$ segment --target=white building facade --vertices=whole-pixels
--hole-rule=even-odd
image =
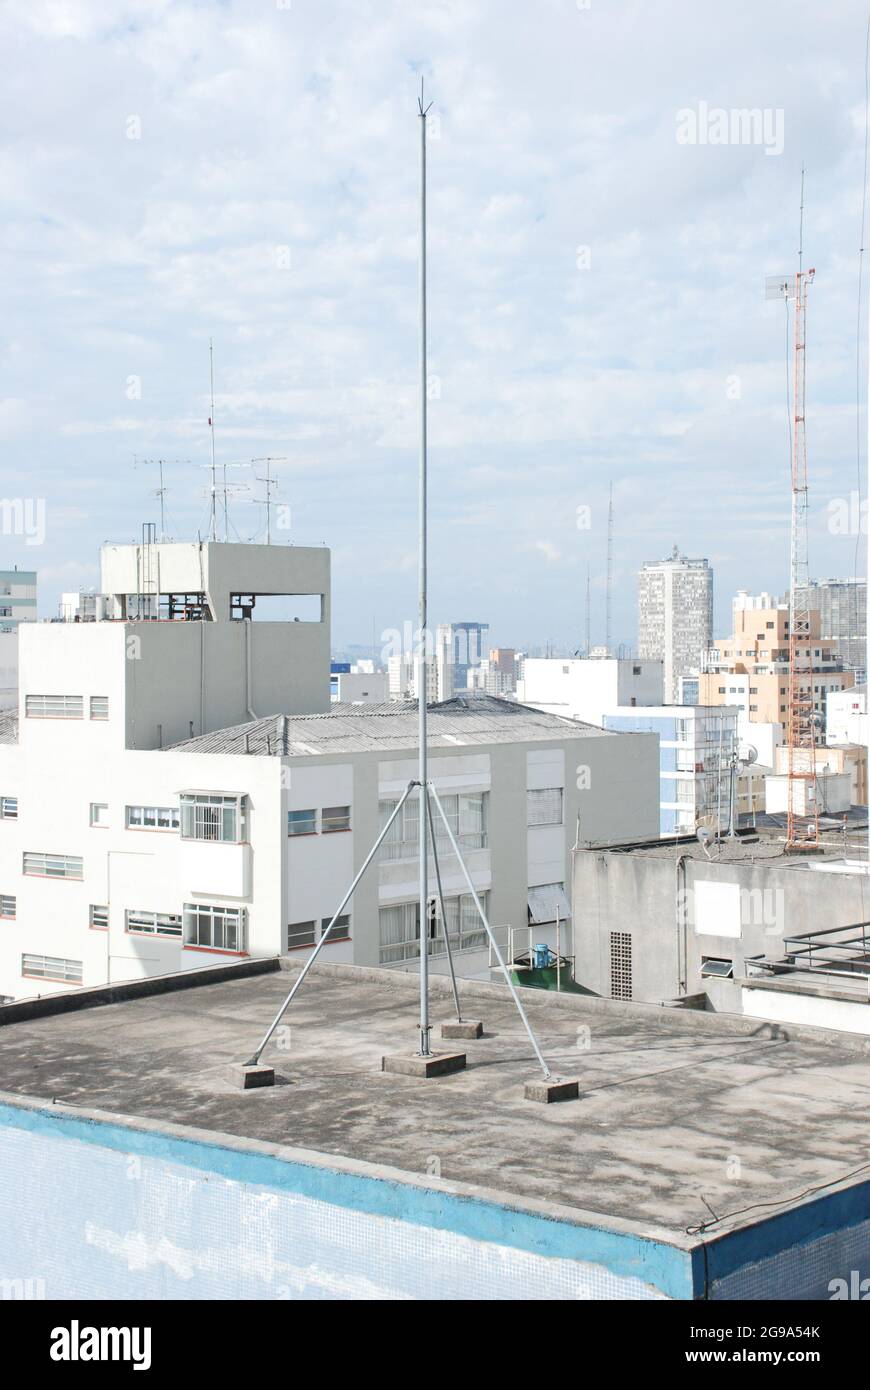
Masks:
[[[230,615],[231,603],[250,609],[259,582],[266,592],[320,593],[322,615],[328,614],[328,553],[273,547],[275,557],[247,554],[266,547],[225,546],[226,555],[203,557],[204,573],[233,574],[221,600],[219,588],[154,589],[157,612],[180,606],[200,615],[31,625],[22,634],[18,712],[0,716],[0,996],[15,998],[197,968],[234,958],[304,952],[317,942],[396,802],[416,775],[416,709],[396,704],[328,707],[330,641],[322,623],[261,623]],[[580,822],[585,840],[605,844],[657,833],[658,755],[654,738],[592,729],[503,701],[477,696],[449,702],[430,713],[432,776],[493,925],[528,924],[534,904],[535,938],[548,941],[543,901],[560,914],[565,950],[570,856]],[[324,951],[328,959],[414,969],[420,958],[416,800],[410,798]],[[441,836],[439,853],[448,922],[461,974],[489,977],[489,954],[458,862]],[[142,592],[124,587],[104,594],[106,612],[135,607]],[[434,970],[445,969],[442,926],[427,924]],[[285,705],[312,697],[323,709],[301,714]],[[170,575],[177,557],[164,555],[161,569]]]
[[[520,702],[566,717],[601,726],[605,714],[623,707],[659,705],[663,704],[663,666],[661,661],[646,661],[605,657],[590,658],[526,658],[517,691]]]

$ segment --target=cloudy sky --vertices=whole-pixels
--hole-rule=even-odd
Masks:
[[[5,534],[0,563],[40,569],[43,613],[54,613],[59,590],[97,584],[99,543],[137,538],[143,520],[157,520],[156,469],[137,460],[167,457],[169,532],[184,540],[207,528],[209,337],[214,338],[217,458],[235,463],[273,455],[292,525],[280,538],[333,548],[335,644],[368,640],[415,617],[417,94],[422,74],[434,104],[429,161],[432,619],[487,619],[498,643],[584,643],[587,570],[592,574],[592,640],[603,640],[607,493],[613,483],[615,514],[614,640],[635,641],[636,567],[679,546],[715,565],[719,630],[736,587],[785,589],[788,558],[786,306],[764,301],[764,276],[797,269],[801,163],[806,166],[805,262],[818,272],[810,293],[807,367],[813,573],[852,575],[858,549],[841,509],[860,484],[856,411],[857,290],[864,161],[866,0],[712,3],[692,0],[226,0],[7,0],[0,8],[4,294],[0,388],[0,496],[46,500],[45,544]],[[263,535],[257,469],[233,469],[232,527],[242,539]],[[729,143],[716,143],[716,111],[764,111],[768,126],[728,128]],[[686,140],[686,110],[696,113],[697,142]]]

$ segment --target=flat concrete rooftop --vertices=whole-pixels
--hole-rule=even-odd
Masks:
[[[484,1019],[485,1037],[467,1044],[468,1069],[445,1079],[422,1081],[381,1072],[382,1053],[414,1049],[417,986],[415,977],[348,966],[316,966],[291,1007],[289,1049],[267,1052],[283,1081],[272,1089],[242,1092],[225,1080],[226,1065],[249,1056],[294,978],[287,970],[0,1025],[0,1091],[307,1150],[397,1169],[425,1183],[436,1159],[442,1181],[482,1188],[519,1201],[539,1201],[606,1218],[681,1243],[688,1232],[717,1214],[709,1239],[796,1203],[811,1190],[843,1182],[870,1161],[870,1059],[863,1039],[832,1043],[829,1036],[740,1019],[574,996],[524,993],[524,1000],[554,1072],[580,1078],[581,1100],[547,1107],[524,1100],[523,1082],[539,1073],[509,997],[501,986],[466,986],[467,1016]],[[435,1023],[452,1017],[443,981],[432,981]]]
[[[844,844],[841,832],[821,833],[818,851],[814,854],[788,853],[785,846],[785,832],[774,833],[764,831],[758,834],[746,833],[731,840],[726,837],[717,842],[710,841],[705,849],[693,835],[603,847],[607,852],[629,854],[633,856],[674,859],[678,856],[713,863],[749,863],[755,861],[783,861],[781,866],[811,868],[820,862],[842,861],[845,868],[858,872],[867,865],[867,836],[861,838],[850,830],[844,859]]]

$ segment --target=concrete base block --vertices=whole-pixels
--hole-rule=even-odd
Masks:
[[[234,1064],[227,1069],[226,1078],[235,1086],[242,1089],[250,1089],[271,1086],[275,1085],[275,1073],[272,1067],[261,1065]]]
[[[483,1032],[482,1022],[478,1020],[464,1020],[460,1022],[455,1020],[442,1023],[440,1032],[443,1039],[477,1039],[481,1037]]]
[[[462,1053],[435,1053],[428,1057],[407,1053],[390,1055],[382,1057],[382,1071],[420,1078],[432,1078],[450,1074],[466,1068],[466,1055]]]
[[[524,1091],[525,1099],[545,1104],[579,1099],[579,1081],[575,1079],[551,1078],[546,1080],[542,1079],[526,1081]]]

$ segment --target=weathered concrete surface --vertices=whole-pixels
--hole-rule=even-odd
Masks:
[[[481,1038],[483,1030],[482,1022],[478,1020],[464,1020],[460,1022],[455,1020],[441,1024],[441,1038],[446,1039],[458,1039],[471,1040]]]
[[[275,1075],[274,1068],[265,1065],[251,1064],[233,1064],[227,1070],[227,1078],[230,1083],[243,1089],[253,1089],[275,1085]]]
[[[547,1104],[575,1100],[579,1099],[579,1082],[575,1080],[551,1077],[546,1080],[542,1077],[534,1080],[526,1081],[524,1089],[524,1095],[527,1100]]]
[[[443,1180],[475,1184],[526,1200],[546,1201],[684,1234],[687,1226],[761,1203],[790,1203],[811,1187],[838,1181],[870,1160],[870,1059],[862,1052],[811,1040],[791,1041],[782,1029],[671,1010],[657,1010],[528,992],[523,998],[554,1074],[580,1078],[580,1104],[534,1105],[524,1099],[524,1083],[540,1073],[507,993],[485,986],[487,1035],[475,1045],[466,1070],[430,1084],[381,1072],[382,1055],[413,1050],[416,1030],[416,981],[336,967],[312,972],[262,1061],[276,1069],[276,1086],[243,1092],[226,1080],[226,1068],[249,1057],[292,981],[287,972],[0,1026],[0,1090],[384,1164],[423,1178],[437,1156]],[[748,1212],[718,1227],[750,1223],[768,1210]]]
[[[412,1053],[400,1053],[385,1055],[382,1059],[382,1069],[388,1073],[425,1079],[432,1079],[446,1076],[465,1069],[466,1063],[466,1053],[457,1053],[434,1052],[428,1057]]]

